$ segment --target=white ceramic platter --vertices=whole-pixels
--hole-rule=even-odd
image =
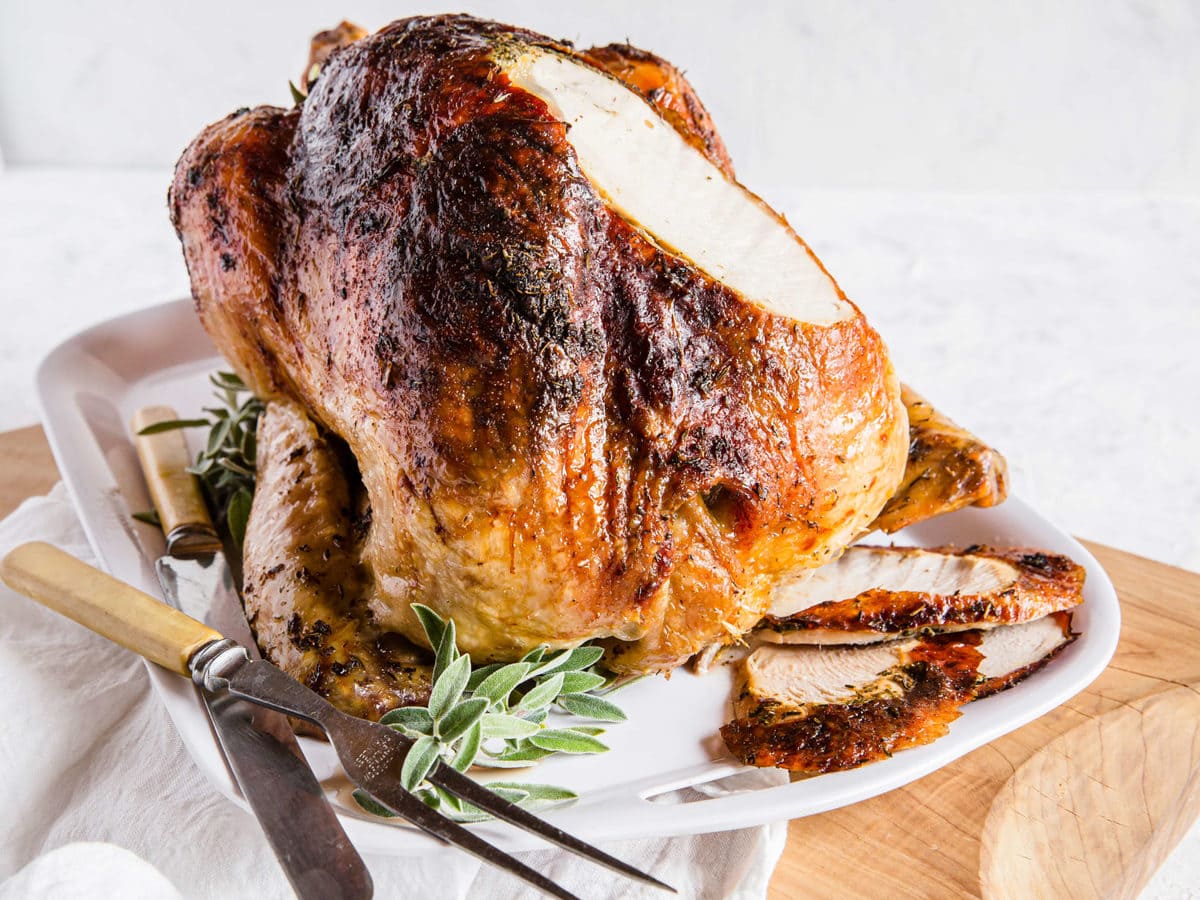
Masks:
[[[1120,623],[1117,597],[1105,572],[1082,546],[1016,499],[995,508],[964,510],[912,528],[892,538],[896,543],[920,546],[979,543],[1030,546],[1067,554],[1087,568],[1086,601],[1073,620],[1082,636],[1044,670],[1013,689],[968,706],[947,737],[856,770],[681,803],[655,802],[652,798],[683,786],[710,782],[744,769],[727,756],[717,728],[729,718],[730,671],[724,668],[702,678],[685,671],[632,684],[619,698],[630,720],[611,727],[603,739],[613,748],[606,755],[550,759],[527,773],[504,772],[505,777],[568,786],[579,794],[577,802],[545,813],[546,818],[589,842],[725,830],[814,814],[870,798],[903,785],[1032,720],[1084,689],[1104,669],[1116,646]],[[94,552],[108,572],[157,596],[152,561],[163,552],[159,532],[132,520],[131,513],[150,508],[127,427],[134,409],[148,403],[168,403],[187,417],[211,400],[206,374],[224,366],[185,300],[158,306],[99,325],[63,343],[46,358],[38,373],[37,386],[49,440]],[[229,772],[196,691],[189,681],[148,664],[150,678],[192,757],[216,788],[236,803],[246,806]],[[435,852],[441,847],[415,831],[359,815],[346,803],[347,791],[328,745],[305,739],[304,751],[343,812],[351,840],[364,852],[411,854]],[[536,840],[505,825],[475,825],[486,838],[511,851],[541,846]]]

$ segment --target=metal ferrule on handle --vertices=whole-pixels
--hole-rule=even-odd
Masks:
[[[228,688],[228,677],[250,658],[246,649],[230,639],[222,639],[203,646],[195,652],[188,663],[193,681],[202,688],[212,693],[217,693]]]

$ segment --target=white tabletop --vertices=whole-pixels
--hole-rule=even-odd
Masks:
[[[1100,193],[1023,196],[794,191],[751,185],[786,215],[888,341],[901,376],[943,410],[1006,453],[1016,492],[1072,533],[1196,571],[1200,566],[1200,199]],[[167,171],[16,169],[0,174],[0,300],[5,315],[0,344],[0,431],[32,423],[38,418],[30,384],[38,360],[61,339],[102,319],[189,293],[186,272],[166,211]],[[1200,885],[1200,830],[1194,829],[1149,887],[1147,897],[1179,897]]]

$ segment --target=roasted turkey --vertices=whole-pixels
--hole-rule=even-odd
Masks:
[[[784,219],[738,183],[706,111],[679,72],[652,55],[622,45],[583,52],[533,33],[465,16],[404,19],[366,37],[332,35],[314,69],[309,94],[298,108],[241,110],[203,130],[179,160],[169,200],[201,320],[219,349],[269,408],[261,466],[277,475],[321,445],[319,472],[337,484],[339,503],[306,499],[278,478],[255,495],[246,545],[247,605],[261,640],[275,660],[309,658],[310,682],[329,672],[311,628],[342,634],[341,616],[361,627],[370,640],[424,639],[410,604],[421,602],[456,621],[461,646],[478,660],[511,658],[543,642],[555,648],[609,638],[609,665],[626,672],[668,670],[709,644],[735,639],[760,621],[779,578],[836,558],[878,515],[903,478],[909,447],[908,420],[885,344]],[[316,502],[326,537],[315,563],[304,519]],[[390,662],[360,666],[345,658],[338,665],[376,677]],[[378,678],[348,690],[375,691]]]

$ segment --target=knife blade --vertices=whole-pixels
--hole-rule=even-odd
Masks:
[[[293,889],[302,900],[366,900],[374,892],[368,869],[351,843],[305,759],[286,716],[229,695],[214,696],[201,690],[200,694],[221,747],[240,790],[248,802]],[[176,608],[238,642],[252,653],[257,650],[229,567],[195,477],[186,471],[191,457],[182,431],[141,434],[148,426],[179,418],[173,409],[161,406],[142,408],[132,420],[138,454],[166,538],[168,554],[157,561],[156,570],[166,601]]]

